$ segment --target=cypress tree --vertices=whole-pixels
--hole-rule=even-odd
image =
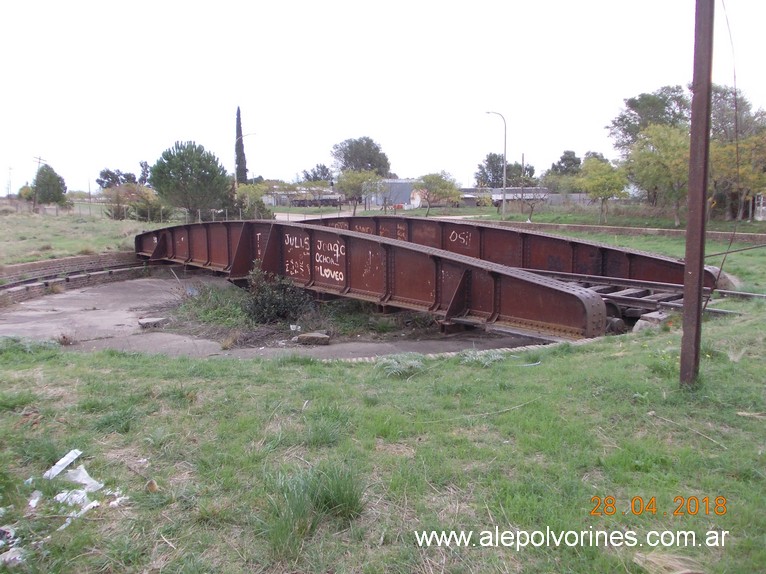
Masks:
[[[235,158],[236,164],[235,170],[236,180],[238,184],[242,184],[247,183],[247,173],[246,160],[244,148],[241,120],[240,107],[237,108],[236,123]]]

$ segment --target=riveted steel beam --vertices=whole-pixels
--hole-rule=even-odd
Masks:
[[[478,324],[489,324],[566,337],[593,337],[605,334],[606,306],[599,295],[586,289],[470,255],[372,233],[345,230],[340,226],[331,227],[269,221],[202,223],[165,228],[137,235],[135,242],[137,254],[153,261],[168,261],[228,273],[232,281],[243,281],[256,262],[265,270],[290,278],[295,284],[310,290],[375,302],[380,305],[425,311],[440,317]],[[416,227],[426,239],[434,228]]]
[[[638,250],[619,248],[605,244],[512,227],[466,220],[452,220],[387,216],[371,217],[347,217],[310,220],[312,224],[322,225],[394,238],[523,269],[584,274],[678,284],[684,284],[684,261]],[[704,270],[704,287],[713,288],[716,283],[716,275],[712,267]]]

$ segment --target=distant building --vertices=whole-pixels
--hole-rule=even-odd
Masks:
[[[368,196],[369,206],[371,209],[395,206],[400,210],[406,206],[419,206],[420,199],[418,194],[414,192],[414,183],[418,180],[414,179],[383,179],[380,182],[376,191]]]
[[[546,203],[552,205],[558,205],[575,203],[586,204],[590,201],[586,193],[571,193],[567,194],[551,193],[547,187],[506,187],[506,202],[517,202],[523,199],[528,201],[532,200]],[[491,198],[492,204],[497,207],[503,203],[503,188],[461,188],[461,196],[463,204],[467,206],[475,205],[478,200],[483,197]]]
[[[476,201],[482,197],[487,197],[491,198],[492,203],[495,207],[502,203],[504,196],[507,202],[514,201],[520,201],[524,199],[544,201],[551,195],[547,187],[530,187],[526,188],[516,187],[507,187],[504,194],[503,188],[461,188],[461,195],[466,205],[476,205]]]

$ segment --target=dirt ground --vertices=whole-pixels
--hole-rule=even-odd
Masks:
[[[471,348],[480,350],[516,347],[538,343],[535,339],[523,336],[493,333],[476,330],[444,335],[437,332],[421,333],[414,339],[411,333],[391,333],[384,338],[360,336],[353,340],[336,340],[327,345],[307,346],[294,343],[290,332],[268,332],[270,336],[254,337],[251,346],[227,349],[202,330],[196,335],[160,328],[142,329],[138,320],[154,317],[166,317],[165,311],[202,282],[225,283],[224,278],[197,274],[187,278],[154,277],[111,283],[68,291],[28,301],[0,310],[0,336],[17,336],[41,340],[56,340],[72,350],[87,351],[109,349],[167,355],[203,357],[222,356],[244,358],[292,355],[308,356],[321,359],[361,359],[408,352],[427,354],[455,352]]]

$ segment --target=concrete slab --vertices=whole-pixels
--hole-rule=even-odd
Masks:
[[[18,336],[36,339],[57,339],[63,335],[75,343],[129,336],[140,331],[139,321],[152,307],[179,299],[185,293],[185,289],[202,278],[179,280],[159,278],[145,278],[106,284],[63,292],[16,304],[0,311],[0,336]]]
[[[297,355],[325,359],[354,359],[409,352],[428,354],[455,352],[468,348],[480,350],[515,347],[538,343],[535,339],[509,334],[488,334],[481,331],[472,331],[430,339],[416,340],[395,338],[384,341],[370,341],[366,340],[333,342],[329,345],[307,346],[292,343],[287,333],[284,340],[270,346],[224,350],[217,341],[158,330],[141,329],[139,319],[157,317],[156,307],[178,300],[202,281],[228,285],[224,278],[198,274],[188,278],[143,278],[73,290],[24,302],[0,310],[0,336],[18,336],[40,340],[67,340],[66,350],[93,351],[108,349],[172,356],[263,358]]]

